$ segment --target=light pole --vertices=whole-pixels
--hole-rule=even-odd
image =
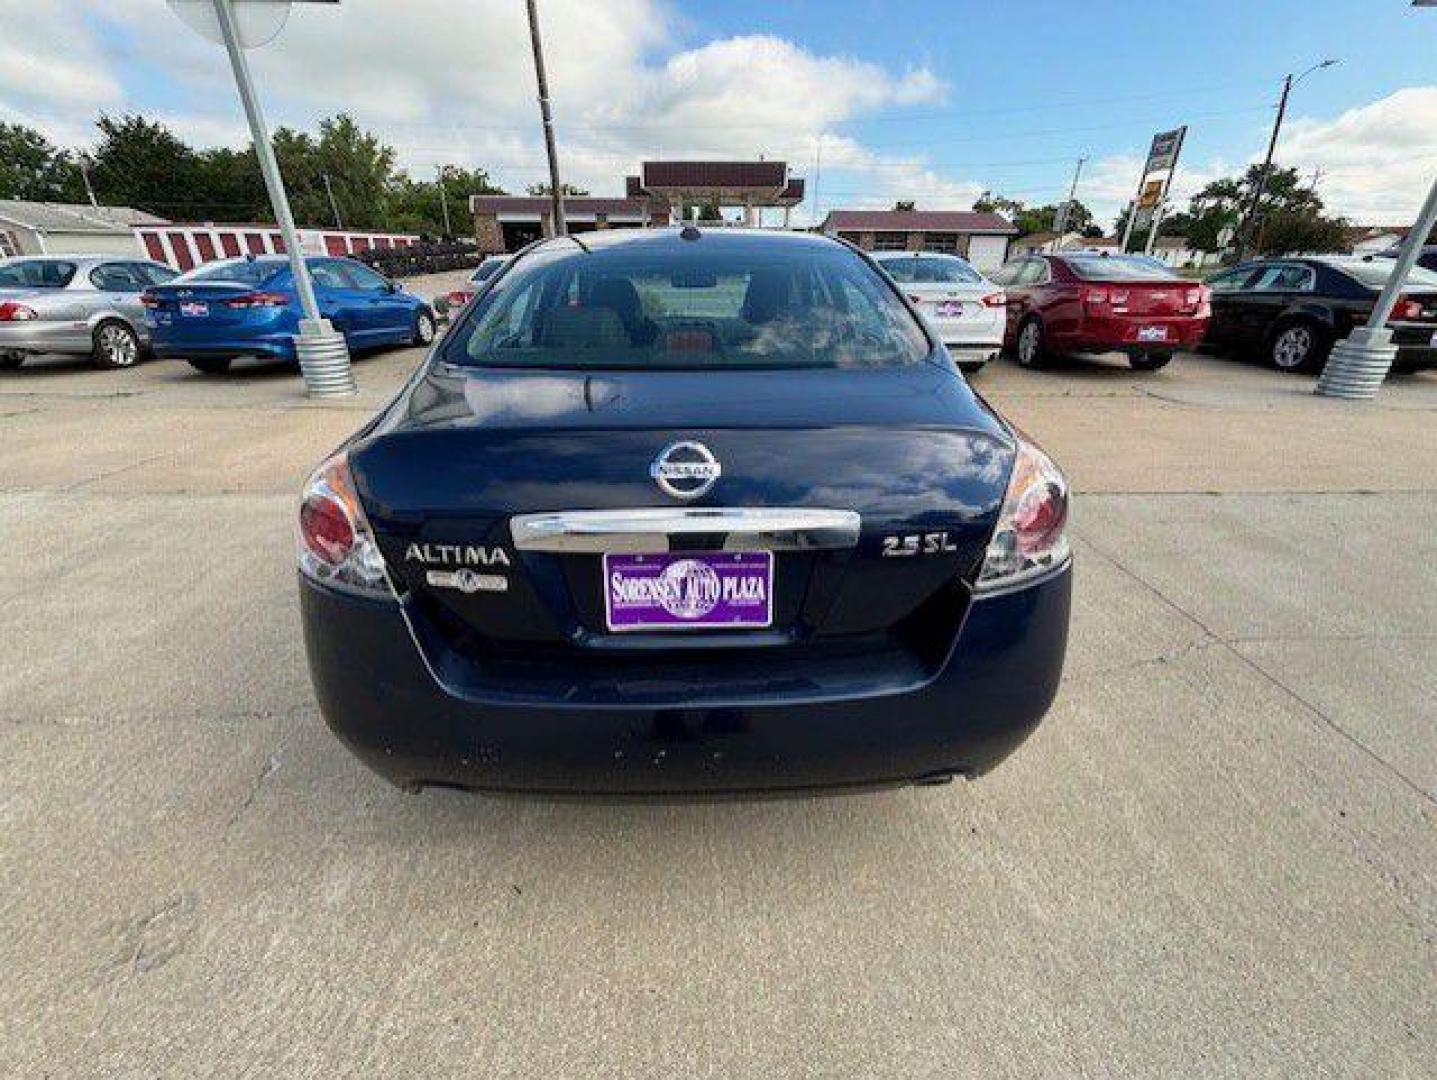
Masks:
[[[550,177],[553,226],[554,235],[559,236],[567,235],[564,205],[543,55],[535,0],[527,0],[527,10],[539,95]]]
[[[1055,215],[1054,228],[1054,239],[1050,244],[1049,251],[1054,253],[1058,250],[1064,230],[1071,215],[1074,207],[1076,192],[1083,168],[1086,162],[1087,157],[1079,157],[1077,161],[1067,200]]]
[[[1292,88],[1303,79],[1316,71],[1332,67],[1341,61],[1334,59],[1326,59],[1314,65],[1296,76],[1289,74],[1285,77],[1276,115],[1264,161],[1255,185],[1255,189],[1238,233],[1238,243],[1235,261],[1241,262],[1245,257],[1250,246],[1256,219],[1272,169],[1272,163]]]
[[[313,396],[347,395],[357,392],[345,339],[320,312],[273,147],[244,51],[246,46],[236,14],[237,0],[210,0],[207,9],[193,2],[182,4],[170,2],[183,19],[207,37],[213,31],[226,50],[250,130],[254,148],[286,250],[303,314],[295,340],[296,351],[308,393]],[[281,16],[272,33],[277,33],[289,6],[289,0],[266,0],[262,3],[249,2],[248,7]],[[196,21],[197,12],[209,12],[213,20]]]

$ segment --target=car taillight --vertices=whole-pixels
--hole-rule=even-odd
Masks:
[[[36,319],[38,316],[35,310],[18,302],[9,301],[0,303],[0,321],[27,321]]]
[[[979,592],[1005,589],[1041,575],[1064,564],[1070,556],[1070,545],[1066,533],[1069,505],[1069,488],[1063,474],[1040,448],[1028,441],[1020,439],[998,523],[988,546],[975,588]]]
[[[982,299],[983,305],[990,308],[1001,308],[1006,306],[1007,302],[1006,294],[1001,291],[985,295]]]
[[[1195,311],[1200,307],[1204,300],[1204,294],[1205,290],[1202,286],[1185,290],[1183,296],[1183,307],[1185,311]]]
[[[1424,311],[1422,302],[1417,299],[1403,296],[1399,298],[1394,308],[1392,319],[1399,321],[1416,321],[1422,319]]]
[[[382,557],[366,518],[349,470],[346,453],[341,452],[328,460],[311,476],[301,496],[298,527],[298,561],[301,572],[310,578],[331,587],[372,597],[393,596]]]
[[[457,290],[446,294],[445,298],[450,307],[457,308],[461,307],[468,303],[473,297],[475,293],[462,290]]]
[[[240,295],[222,302],[225,307],[235,309],[286,307],[289,302],[288,296],[280,293],[257,292]]]
[[[143,307],[149,310],[159,309],[161,303],[160,299],[151,293],[146,292],[141,294],[140,301]]]

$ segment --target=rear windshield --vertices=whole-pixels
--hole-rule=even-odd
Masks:
[[[443,356],[448,362],[481,366],[549,368],[726,369],[761,367],[871,367],[920,362],[930,350],[920,326],[885,280],[860,257],[844,247],[788,242],[739,242],[704,239],[680,244],[637,242],[589,252],[567,244],[553,244],[525,255],[487,292],[455,332]]]
[[[489,260],[479,265],[473,272],[470,279],[474,283],[481,283],[491,277],[505,264],[500,260]]]
[[[1368,288],[1380,289],[1387,284],[1396,266],[1396,259],[1378,258],[1370,262],[1364,261],[1345,262],[1332,265]],[[1437,288],[1437,273],[1419,266],[1414,266],[1406,280],[1405,285],[1427,288]]]
[[[1170,269],[1155,260],[1133,256],[1120,256],[1086,255],[1065,257],[1066,263],[1081,279],[1093,281],[1123,281],[1172,280],[1178,277]]]
[[[879,265],[896,281],[903,283],[977,284],[983,282],[983,277],[964,260],[955,256],[912,257],[880,260]]]
[[[286,261],[278,259],[233,259],[211,262],[180,276],[172,284],[232,282],[252,286],[262,284],[285,266]]]
[[[77,270],[76,263],[50,259],[34,259],[10,262],[0,266],[0,287],[43,288],[63,288],[71,282]]]

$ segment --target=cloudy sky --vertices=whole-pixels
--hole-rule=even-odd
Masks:
[[[1413,10],[1407,0],[1203,0],[1199,3],[1038,0],[841,0],[784,3],[779,0],[539,0],[565,177],[600,194],[621,192],[623,175],[650,157],[783,157],[815,193],[799,220],[838,206],[886,206],[903,197],[929,208],[965,208],[986,187],[1038,204],[1063,198],[1077,157],[1088,158],[1079,193],[1107,222],[1130,195],[1151,133],[1187,122],[1191,131],[1176,188],[1186,192],[1261,155],[1282,75],[1332,56],[1343,63],[1305,78],[1295,91],[1278,160],[1317,175],[1318,189],[1334,210],[1362,223],[1410,222],[1437,166],[1437,10]],[[445,161],[482,166],[511,191],[546,177],[522,0],[343,0],[338,6],[299,4],[278,39],[251,56],[273,122],[304,126],[343,109],[382,135],[416,176]],[[0,119],[30,123],[67,146],[93,142],[95,114],[137,112],[166,121],[193,143],[241,145],[246,135],[222,51],[185,29],[164,0],[0,0]]]

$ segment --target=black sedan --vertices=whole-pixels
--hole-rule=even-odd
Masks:
[[[609,794],[711,793],[933,782],[985,773],[1020,745],[1050,706],[1061,676],[1069,619],[1068,485],[1050,459],[974,394],[904,297],[867,257],[827,237],[688,227],[678,230],[613,230],[535,244],[471,305],[393,403],[318,468],[300,500],[298,553],[305,641],[320,704],[330,726],[367,764],[401,786]]]
[[[1241,264],[1209,279],[1212,312],[1205,339],[1207,345],[1242,355],[1261,356],[1281,371],[1310,373],[1320,368],[1333,344],[1367,321],[1396,263],[1386,257],[1321,256],[1264,259]],[[1399,348],[1396,368],[1410,370],[1437,366],[1437,273],[1415,266],[1390,322],[1394,342]]]

